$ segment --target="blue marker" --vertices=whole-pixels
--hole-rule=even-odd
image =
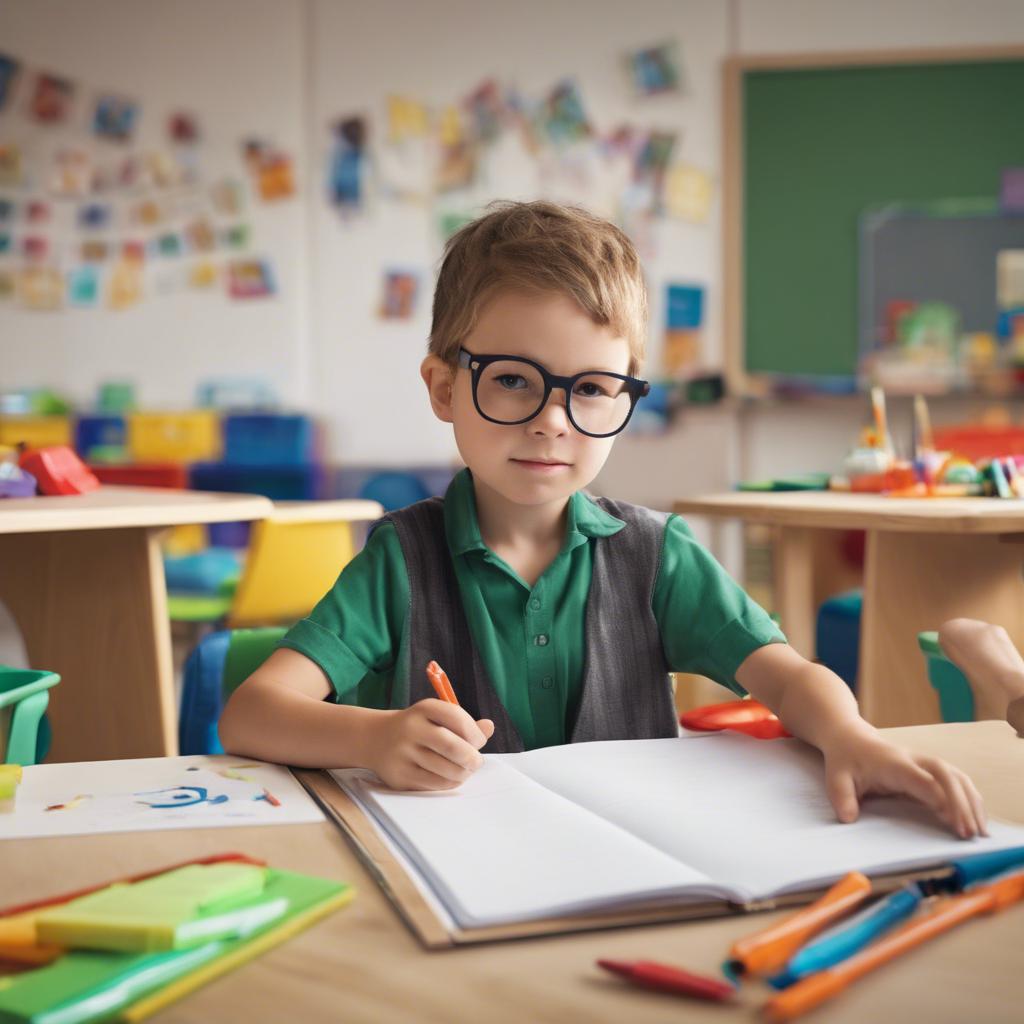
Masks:
[[[917,883],[911,883],[876,903],[847,923],[805,947],[793,956],[781,972],[767,980],[772,987],[782,990],[805,977],[836,965],[856,953],[874,939],[913,914],[925,896]]]
[[[1024,846],[961,858],[953,862],[953,882],[956,889],[961,890],[977,882],[988,880],[993,876],[1014,868],[1024,868]]]

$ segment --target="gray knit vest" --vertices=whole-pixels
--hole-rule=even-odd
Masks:
[[[678,725],[666,660],[651,603],[658,570],[667,514],[604,498],[588,499],[627,525],[614,535],[596,538],[592,574],[585,615],[585,651],[582,692],[569,733],[571,742],[678,736]],[[410,590],[406,679],[395,678],[389,705],[401,708],[435,695],[424,670],[429,661],[437,660],[450,677],[461,705],[475,719],[490,718],[496,728],[485,752],[522,752],[523,741],[499,698],[470,635],[444,527],[443,499],[434,497],[387,514],[382,521],[392,521],[403,550]]]

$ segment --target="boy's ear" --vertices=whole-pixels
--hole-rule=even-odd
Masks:
[[[431,405],[435,415],[444,422],[452,422],[452,397],[454,378],[454,373],[450,365],[435,354],[430,354],[423,360],[420,370],[421,376],[427,387]]]

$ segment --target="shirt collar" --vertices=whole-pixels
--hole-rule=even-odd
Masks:
[[[453,555],[460,555],[472,550],[487,550],[480,533],[474,490],[470,470],[464,469],[453,478],[445,494],[444,515],[446,538]],[[590,538],[611,536],[624,528],[625,522],[602,509],[586,492],[578,491],[569,498],[565,548],[573,548]]]

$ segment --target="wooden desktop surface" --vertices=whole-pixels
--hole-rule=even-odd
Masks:
[[[217,493],[151,488],[104,485],[88,494],[8,499],[0,502],[0,534],[49,532],[179,525],[189,523],[208,523],[260,519],[270,514],[274,506],[269,499],[257,495]]]
[[[735,1007],[708,1005],[628,987],[594,967],[595,958],[658,959],[713,975],[733,941],[782,918],[776,913],[510,942],[428,953],[414,940],[334,825],[315,825],[154,832],[0,843],[0,873],[4,892],[22,901],[205,854],[235,850],[266,858],[274,866],[352,882],[358,890],[353,904],[269,953],[218,980],[152,1018],[156,1024],[257,1024],[261,1022],[466,1022],[576,1022],[753,1021],[769,990],[759,985],[745,987]],[[908,1020],[955,1024],[970,1020],[989,1023],[1019,1021],[1024,1000],[1024,973],[1021,969],[1024,904],[995,915],[967,922],[859,981],[807,1019],[838,1024]],[[938,754],[968,771],[984,793],[989,813],[1024,824],[1024,744],[1004,722],[985,722],[891,730],[888,737],[909,749]]]
[[[912,498],[891,498],[872,494],[808,491],[788,492],[733,492],[679,499],[674,504],[674,511],[685,514],[740,518],[745,521],[787,526],[939,533],[965,533],[1004,534],[1024,531],[1024,501],[1001,500],[980,497],[920,499]]]

